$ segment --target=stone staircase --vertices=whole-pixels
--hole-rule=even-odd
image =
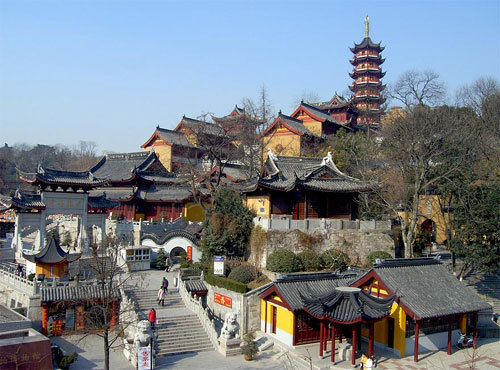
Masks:
[[[207,334],[199,321],[198,316],[194,314],[158,318],[157,357],[161,357],[191,352],[213,351],[214,348]]]
[[[485,298],[485,301],[492,305],[494,313],[500,313],[500,275],[488,275],[480,273],[474,273],[463,279],[465,283],[479,294]]]
[[[148,312],[152,308],[156,308],[158,324],[155,329],[155,333],[157,336],[156,342],[157,358],[166,356],[175,355],[192,352],[213,351],[214,347],[198,318],[198,316],[187,309],[178,291],[169,289],[166,297],[164,306],[158,306],[157,297],[158,290],[132,290],[126,291],[127,295],[134,300],[137,311],[141,319],[147,319]]]

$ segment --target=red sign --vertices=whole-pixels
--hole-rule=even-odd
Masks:
[[[229,297],[222,295],[218,293],[214,293],[214,302],[220,304],[229,308],[232,308],[232,299]]]
[[[192,246],[187,246],[187,257],[188,261],[191,261],[192,259]]]
[[[76,330],[79,330],[84,329],[84,307],[82,306],[77,306],[76,309]]]

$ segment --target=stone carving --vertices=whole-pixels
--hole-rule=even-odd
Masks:
[[[225,316],[225,321],[222,328],[221,333],[221,338],[227,339],[238,338],[239,338],[239,325],[237,321],[237,315],[238,314],[229,312]]]
[[[150,343],[150,338],[152,337],[152,333],[149,321],[147,320],[141,320],[137,325],[137,330],[134,336],[134,344],[136,348],[148,346]]]

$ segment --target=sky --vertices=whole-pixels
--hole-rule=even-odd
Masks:
[[[350,47],[364,38],[364,16],[370,15],[370,38],[385,45],[383,70],[387,72],[382,82],[389,84],[407,70],[434,70],[448,88],[451,103],[457,88],[482,76],[490,76],[500,79],[500,1],[346,1],[242,1],[129,1],[125,0],[103,1],[48,1],[0,0],[0,143],[23,143],[74,146],[81,140],[97,142],[99,152],[137,152],[158,126],[173,129],[184,115],[195,118],[208,112],[218,116],[226,115],[245,98],[257,99],[259,91],[264,85],[275,111],[291,114],[301,97],[312,94],[325,102],[336,92],[343,93],[352,81],[348,74],[352,69]]]

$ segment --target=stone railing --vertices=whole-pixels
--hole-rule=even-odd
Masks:
[[[199,296],[193,297],[186,289],[185,284],[183,280],[179,280],[179,293],[185,304],[189,309],[196,313],[206,332],[215,348],[220,352],[218,337],[218,332],[217,332],[214,319],[212,315],[211,316],[207,307],[203,308],[201,300]]]
[[[259,226],[265,230],[288,231],[294,230],[296,229],[305,232],[312,232],[317,231],[324,232],[330,230],[348,230],[371,231],[375,230],[384,231],[391,231],[391,224],[390,220],[353,220],[331,219],[315,219],[293,220],[291,215],[282,215],[284,216],[271,218],[255,217],[254,220],[254,225]]]
[[[15,273],[10,266],[0,265],[0,281],[4,284],[10,288],[18,291],[24,294],[33,295],[38,295],[40,292],[40,287],[36,280],[30,281],[26,278]]]

